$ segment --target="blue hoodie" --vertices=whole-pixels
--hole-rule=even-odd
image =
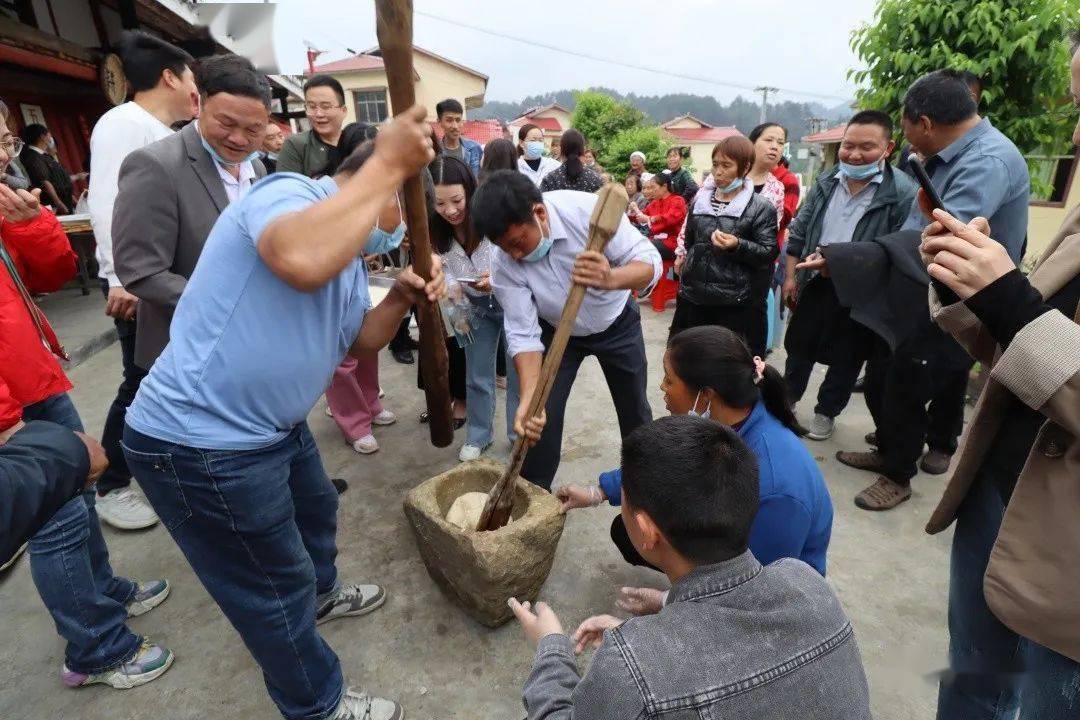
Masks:
[[[799,438],[767,411],[760,401],[736,432],[754,453],[759,463],[760,501],[758,513],[751,528],[749,548],[764,566],[782,558],[796,558],[812,566],[824,577],[826,570],[826,554],[831,535],[833,512],[830,496],[819,468]],[[611,505],[621,504],[621,470],[617,469],[600,474],[601,487]]]

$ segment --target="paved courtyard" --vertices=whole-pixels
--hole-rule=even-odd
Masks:
[[[415,385],[415,366],[400,366],[384,353],[381,366],[386,406],[400,416],[398,424],[375,431],[382,449],[373,456],[358,456],[342,439],[320,402],[309,418],[330,474],[350,481],[339,514],[339,568],[344,579],[380,582],[389,588],[387,605],[370,616],[333,622],[322,628],[352,683],[403,702],[409,718],[518,720],[524,715],[519,690],[528,672],[532,654],[515,624],[491,631],[473,622],[447,600],[429,578],[418,555],[401,504],[407,489],[455,464],[458,446],[441,450],[431,447],[426,428],[415,422],[423,401]],[[158,717],[167,720],[249,720],[278,717],[258,669],[237,636],[200,585],[166,531],[160,527],[132,533],[104,529],[116,571],[140,579],[168,577],[175,586],[168,602],[130,625],[176,651],[174,669],[152,684],[126,692],[100,687],[69,691],[58,682],[64,647],[34,590],[26,558],[0,580],[0,602],[5,619],[0,651],[0,718],[110,720]],[[937,684],[930,675],[945,665],[948,550],[952,532],[929,538],[921,530],[942,489],[943,479],[918,476],[912,500],[891,512],[876,515],[856,509],[851,498],[874,478],[839,465],[833,457],[836,449],[860,449],[870,421],[861,397],[856,395],[831,441],[809,444],[828,481],[836,511],[828,574],[854,624],[871,684],[874,717],[885,720],[932,717]],[[616,591],[623,584],[662,584],[657,574],[627,566],[607,535],[614,509],[606,507],[575,512],[568,520],[555,563],[542,595],[570,630],[592,613],[615,613]],[[584,365],[571,398],[558,482],[589,482],[618,463],[619,441],[616,419],[599,367],[591,360]],[[119,348],[114,343],[72,370],[73,396],[89,432],[98,435],[120,377]],[[671,310],[660,316],[642,307],[650,364],[650,397],[656,415],[665,413],[659,389],[660,362]],[[813,408],[812,392],[800,408],[803,419]],[[505,458],[505,440],[494,453]],[[782,352],[769,361],[782,367]]]

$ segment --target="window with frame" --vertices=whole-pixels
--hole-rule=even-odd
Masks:
[[[375,124],[385,121],[389,116],[388,112],[387,93],[385,88],[375,88],[373,89],[357,90],[352,92],[355,113],[357,121]]]

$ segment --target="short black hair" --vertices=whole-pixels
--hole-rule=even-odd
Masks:
[[[660,186],[666,187],[670,192],[672,188],[673,176],[670,170],[664,169],[666,170],[651,175],[648,180],[655,183]]]
[[[342,159],[336,165],[332,158],[318,175],[353,174],[370,158],[374,150],[374,139],[377,133],[377,127],[365,123],[355,122],[347,125],[342,131],[338,145],[338,156]]]
[[[234,54],[220,54],[201,59],[196,68],[196,81],[203,96],[207,98],[222,92],[257,99],[269,110],[271,93],[269,82],[264,74],[260,73],[248,59]]]
[[[25,126],[21,133],[21,138],[26,145],[36,145],[49,131],[47,127],[38,123],[32,123]]]
[[[539,189],[527,176],[515,170],[499,170],[489,175],[477,190],[472,202],[471,217],[477,235],[497,242],[507,231],[511,225],[523,223],[531,219],[534,205],[543,201],[543,197]]]
[[[659,419],[637,428],[622,441],[622,488],[630,508],[644,511],[653,520],[672,547],[687,559],[703,564],[721,562],[746,552],[751,527],[759,507],[758,463],[753,453],[732,429],[711,420],[689,415],[674,415]]]
[[[340,82],[335,78],[327,74],[315,74],[306,81],[303,86],[303,91],[306,95],[307,91],[313,88],[320,87],[328,87],[334,92],[341,106],[345,106],[345,92]]]
[[[764,132],[766,130],[772,127],[779,128],[783,133],[786,141],[788,134],[786,128],[781,124],[773,122],[765,122],[758,125],[751,130],[748,137],[751,143],[755,143]]]
[[[893,122],[889,115],[881,111],[875,110],[861,110],[851,117],[848,121],[847,125],[876,125],[883,129],[887,139],[891,139],[895,130]]]
[[[903,102],[903,115],[910,122],[915,122],[924,115],[936,124],[947,125],[956,125],[974,116],[978,110],[967,81],[962,72],[951,69],[942,69],[925,74],[913,83],[905,95]]]
[[[164,71],[169,70],[178,77],[182,75],[185,69],[193,66],[195,61],[189,53],[161,39],[142,31],[128,30],[122,32],[116,47],[122,62],[124,73],[131,86],[134,93],[144,92],[157,86]]]
[[[436,104],[436,111],[437,119],[441,119],[444,114],[450,112],[464,115],[464,110],[462,104],[457,100],[452,98],[448,98]]]

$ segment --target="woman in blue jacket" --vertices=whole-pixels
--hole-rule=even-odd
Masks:
[[[820,470],[796,434],[801,431],[787,400],[785,383],[778,371],[752,355],[746,344],[731,330],[718,326],[701,326],[680,331],[670,339],[663,361],[664,375],[661,387],[668,411],[674,414],[696,414],[732,427],[757,457],[760,477],[760,504],[750,535],[749,547],[763,565],[787,557],[803,560],[824,576],[833,517],[832,501]],[[556,492],[565,510],[599,505],[606,500],[613,505],[621,505],[621,472],[616,470],[601,474],[598,487],[564,486]],[[631,544],[621,517],[616,516],[611,529],[611,537],[629,563],[648,566]]]

